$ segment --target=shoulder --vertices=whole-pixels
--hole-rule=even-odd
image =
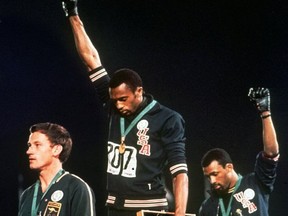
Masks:
[[[23,191],[22,195],[31,193],[35,190],[34,189],[36,183],[33,184],[27,188]]]
[[[67,172],[65,172],[62,177],[60,177],[59,181],[62,181],[62,183],[69,184],[69,187],[77,189],[81,188],[87,190],[87,189],[90,190],[90,187],[86,181],[85,181],[80,177],[74,174]]]
[[[214,205],[218,205],[218,198],[212,195],[211,196],[207,198],[202,202],[201,206],[207,206]]]
[[[152,113],[158,113],[158,114],[166,117],[167,118],[172,118],[179,119],[183,120],[183,118],[181,114],[174,110],[164,105],[163,105],[157,101],[156,105],[155,106],[153,110],[152,108]]]
[[[33,196],[34,189],[35,183],[34,184],[25,189],[22,193],[20,197],[20,204],[24,199],[25,201],[26,197]]]
[[[214,197],[212,197],[212,196],[208,198],[203,201],[200,207],[199,211],[199,215],[215,215],[215,214],[217,210],[218,202],[218,198]]]
[[[27,193],[28,193],[34,189],[36,183],[33,184],[24,190],[22,194]]]

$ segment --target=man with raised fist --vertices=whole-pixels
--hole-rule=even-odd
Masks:
[[[248,96],[257,109],[262,122],[263,138],[263,150],[257,154],[254,172],[248,174],[243,176],[237,173],[234,169],[233,163],[228,153],[224,149],[216,148],[209,150],[203,157],[201,163],[204,175],[209,181],[211,186],[210,197],[205,200],[202,204],[199,211],[199,216],[231,216],[229,215],[245,216],[249,215],[254,216],[268,216],[269,197],[272,191],[276,176],[276,171],[279,155],[279,148],[275,130],[272,120],[270,106],[270,94],[268,88],[250,88]]]
[[[180,114],[162,105],[153,98],[153,96],[144,92],[141,78],[138,73],[130,69],[125,68],[117,71],[110,77],[101,63],[99,55],[86,32],[78,14],[77,5],[77,1],[66,0],[62,2],[64,11],[69,20],[72,30],[77,50],[83,62],[87,67],[88,73],[92,83],[98,94],[105,108],[108,111],[109,121],[107,179],[107,185],[108,195],[106,203],[109,216],[135,216],[139,210],[154,210],[159,211],[168,209],[168,201],[166,197],[165,185],[163,179],[163,168],[168,165],[173,181],[173,188],[175,204],[175,216],[184,216],[188,197],[188,184],[187,167],[185,153],[185,141],[184,128],[185,122]]]

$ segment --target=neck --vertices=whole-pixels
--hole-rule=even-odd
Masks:
[[[141,104],[144,100],[144,96],[142,94],[140,97],[140,102]]]
[[[142,109],[140,108],[143,106],[145,99],[142,94],[141,96],[139,96],[137,109],[136,110]]]
[[[236,184],[239,178],[238,174],[235,172],[233,172],[231,180],[231,183],[229,188],[231,188],[235,187]]]
[[[129,116],[125,118],[132,120],[130,119],[132,119],[138,114],[141,112],[141,111],[145,106],[146,101],[146,97],[145,96],[141,96],[141,100],[139,100],[139,103],[134,113],[133,113]]]
[[[58,163],[54,165],[53,166],[48,168],[49,169],[41,170],[39,174],[39,179],[41,183],[41,188],[43,193],[44,193],[51,182],[58,172],[62,169],[62,164],[60,163]]]

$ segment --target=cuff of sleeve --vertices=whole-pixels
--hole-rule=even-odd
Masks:
[[[274,155],[270,156],[266,154],[264,153],[266,152],[262,152],[262,157],[269,160],[278,161],[280,156],[280,154],[278,153]]]
[[[98,67],[89,72],[89,77],[92,82],[94,82],[98,80],[104,76],[108,75],[108,74],[104,67],[103,66],[99,66],[101,67]]]
[[[169,169],[171,174],[173,177],[179,174],[180,173],[187,173],[188,171],[187,164],[185,163],[180,163],[182,164],[177,164],[170,167],[170,169]]]

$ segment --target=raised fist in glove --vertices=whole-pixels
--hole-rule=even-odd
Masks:
[[[259,112],[262,113],[266,111],[270,111],[270,93],[268,88],[265,88],[260,87],[256,88],[250,88],[249,91],[248,95],[250,99],[250,100],[256,107]]]
[[[69,16],[73,16],[78,15],[77,2],[77,0],[62,0],[62,6],[66,16],[68,17]]]

